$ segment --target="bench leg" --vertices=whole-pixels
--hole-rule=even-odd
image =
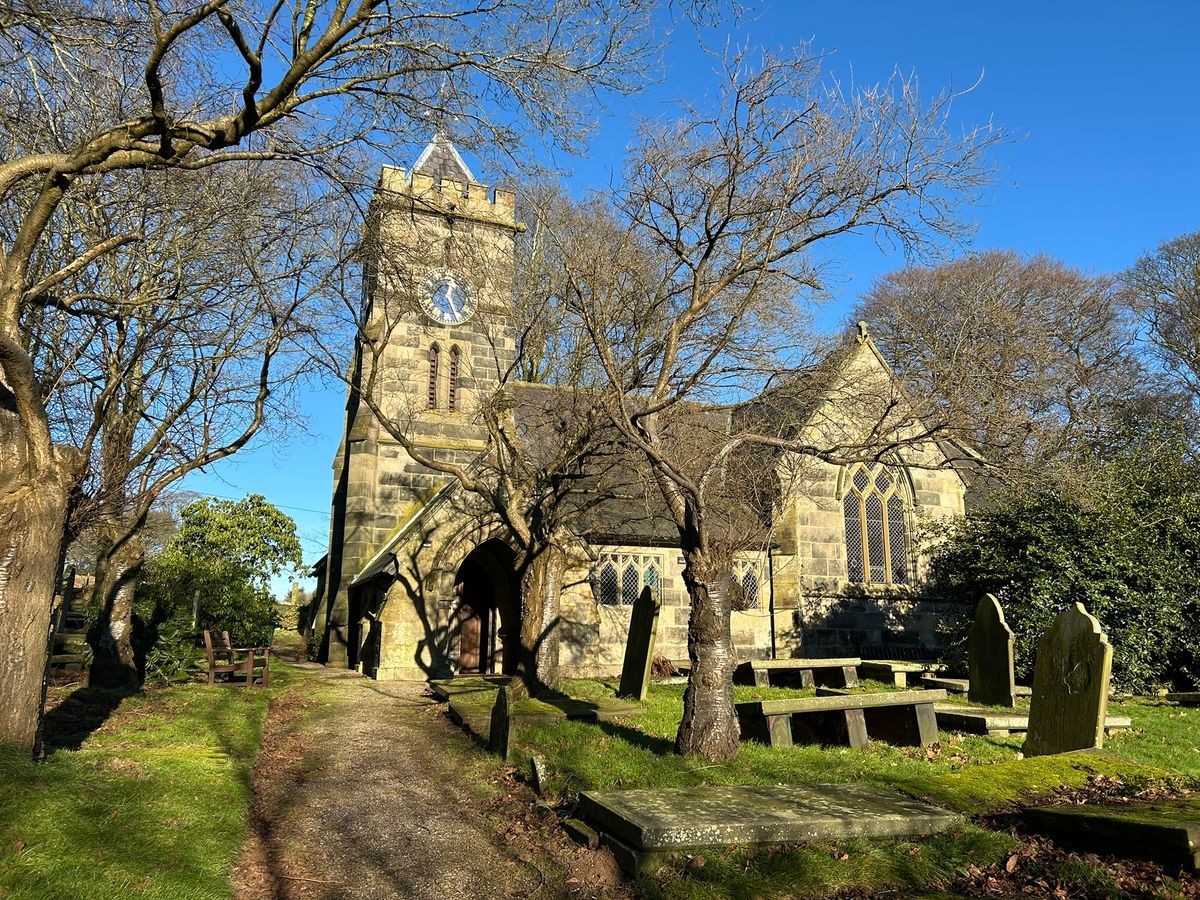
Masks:
[[[756,687],[766,687],[770,686],[769,671],[756,669],[753,672],[753,682]]]
[[[793,747],[791,723],[791,715],[779,715],[777,716],[767,716],[770,747]]]
[[[858,686],[857,668],[852,666],[842,667],[842,686],[846,688],[853,688]]]
[[[864,713],[862,709],[849,709],[844,711],[848,742],[852,748],[861,749],[867,747],[868,737]]]
[[[815,687],[815,681],[813,671],[810,669],[804,669],[799,671],[800,684],[801,688],[811,689]]]

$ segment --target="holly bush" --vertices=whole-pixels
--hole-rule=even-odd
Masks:
[[[1015,657],[1018,679],[1031,680],[1037,641],[1061,609],[1077,601],[1099,620],[1113,647],[1113,683],[1118,689],[1146,693],[1161,686],[1190,691],[1200,686],[1200,467],[1183,441],[1177,440],[1129,450],[1103,462],[1084,462],[1087,490],[1047,487],[1003,492],[991,498],[988,507],[947,526],[932,550],[931,575],[941,593],[973,599],[990,592],[998,596],[1016,636]]]

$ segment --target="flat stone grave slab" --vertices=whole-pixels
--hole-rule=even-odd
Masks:
[[[716,786],[581,793],[580,815],[601,833],[601,839],[613,849],[620,863],[630,873],[641,871],[671,852],[707,847],[837,840],[852,837],[893,838],[926,835],[944,830],[961,821],[958,815],[884,790],[858,784],[810,784],[806,785]]]
[[[966,695],[969,690],[969,679],[954,678],[936,675],[922,675],[919,681],[919,686],[945,690],[949,693]],[[1032,690],[1029,686],[1017,685],[1015,689],[1015,696],[1029,698],[1032,694]]]
[[[1006,736],[1012,733],[1023,733],[1028,730],[1029,718],[1028,710],[1013,710],[1001,708],[963,705],[959,703],[936,703],[935,708],[939,726],[946,730],[954,730],[974,734],[992,736]],[[1128,716],[1110,716],[1105,719],[1105,732],[1131,728],[1132,722]]]
[[[927,673],[939,673],[945,671],[946,665],[932,661],[917,661],[865,659],[860,662],[859,671],[862,677],[891,684],[900,688],[907,688],[912,681]]]
[[[481,691],[493,691],[512,682],[512,676],[504,675],[487,675],[470,674],[429,681],[429,690],[442,701],[448,701],[459,695],[474,693]]]
[[[1111,854],[1130,859],[1151,859],[1200,871],[1200,798],[1148,804],[1141,803],[1030,808],[1023,811],[1022,819],[1029,830],[1044,834],[1061,843],[1094,852]]]
[[[768,660],[753,660],[742,662],[736,667],[733,680],[738,685],[811,688],[817,685],[841,687],[856,687],[858,680],[857,666],[862,662],[858,657],[852,658],[795,658]]]
[[[1183,692],[1179,693],[1169,693],[1165,694],[1165,699],[1171,702],[1186,706],[1200,706],[1200,692]]]

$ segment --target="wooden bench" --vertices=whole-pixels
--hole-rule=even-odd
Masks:
[[[210,630],[204,630],[203,634],[208,664],[207,678],[210,685],[215,684],[217,675],[223,673],[229,676],[227,683],[249,687],[255,684],[255,669],[261,667],[261,686],[269,687],[269,647],[243,648],[233,647],[228,631],[222,631],[220,637],[215,639]],[[236,677],[239,673],[244,677],[244,681],[238,681]]]
[[[794,658],[792,659],[758,660],[745,661],[735,668],[734,683],[739,685],[811,688],[817,685],[851,688],[858,685],[857,665],[862,661],[858,658],[819,659],[815,658]]]
[[[737,703],[736,707],[742,738],[768,744],[773,747],[788,747],[796,743],[814,743],[826,745],[848,745],[855,748],[864,748],[870,738],[905,746],[929,746],[938,740],[938,733],[934,702],[946,699],[945,691],[925,690],[866,694],[850,694]]]

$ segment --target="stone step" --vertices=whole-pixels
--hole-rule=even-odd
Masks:
[[[619,863],[630,875],[651,869],[673,853],[709,847],[813,841],[835,841],[853,837],[894,838],[933,834],[960,823],[959,815],[880,789],[859,784],[810,784],[796,785],[711,786],[581,793],[579,815],[600,834],[602,842],[612,848]]]

